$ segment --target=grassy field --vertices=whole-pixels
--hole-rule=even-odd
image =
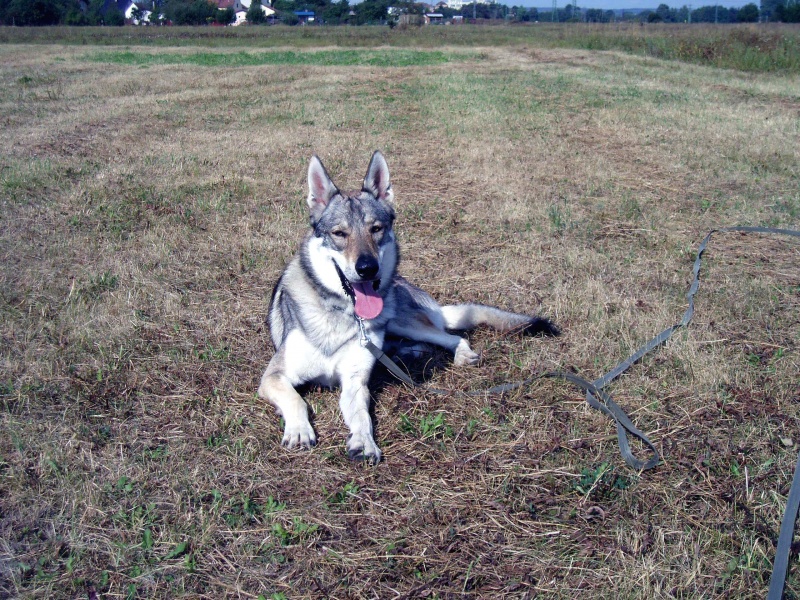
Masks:
[[[590,50],[617,50],[639,55],[756,72],[774,71],[800,74],[800,29],[797,25],[767,24],[730,26],[620,23],[616,24],[566,24],[538,23],[526,25],[457,26],[390,29],[386,26],[352,27],[316,27],[294,28],[281,26],[224,28],[208,27],[126,27],[122,28],[40,27],[18,28],[0,26],[0,43],[33,44],[109,45],[116,46],[125,44],[161,47],[184,46],[266,48],[286,47],[307,48],[326,46],[371,48],[378,46],[421,48],[448,46],[511,46],[530,45],[541,48],[574,48]]]
[[[717,234],[708,250],[693,324],[607,389],[657,445],[665,461],[653,471],[634,472],[619,458],[612,424],[567,384],[547,379],[502,396],[460,394],[558,367],[594,379],[682,315],[696,246],[711,227],[739,224],[800,228],[800,79],[793,69],[732,70],[626,52],[563,48],[548,39],[493,39],[522,33],[501,27],[471,41],[336,43],[308,30],[281,30],[280,51],[217,38],[134,43],[126,27],[97,47],[66,39],[82,30],[0,30],[0,102],[4,144],[0,150],[0,598],[764,598],[800,436],[800,246],[796,240],[762,235]],[[443,302],[477,301],[550,317],[564,329],[560,339],[527,339],[481,330],[469,335],[483,362],[475,368],[454,368],[442,352],[425,366],[430,386],[455,390],[446,397],[396,384],[378,370],[373,386],[376,429],[385,460],[374,468],[348,461],[335,391],[307,391],[320,444],[310,452],[283,450],[279,418],[254,393],[272,350],[264,320],[272,285],[307,227],[305,178],[309,156],[316,151],[340,186],[358,187],[373,149],[382,149],[393,173],[404,274]],[[786,597],[800,596],[800,566],[794,554]]]

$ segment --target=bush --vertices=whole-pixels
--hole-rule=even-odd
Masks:
[[[246,21],[250,24],[263,24],[268,20],[263,10],[260,0],[251,0],[251,4],[246,13]]]
[[[62,16],[62,6],[54,0],[13,0],[0,3],[0,21],[8,25],[29,26],[45,26],[58,24]]]
[[[125,17],[122,12],[115,8],[110,8],[112,9],[107,10],[103,20],[105,25],[110,26],[123,26],[125,23]]]
[[[299,17],[292,12],[285,12],[280,15],[282,21],[285,25],[292,26],[299,25],[300,21]]]
[[[207,0],[167,0],[163,7],[163,12],[167,19],[176,25],[206,25],[215,20],[219,11],[215,4]]]
[[[231,6],[222,10],[218,10],[215,18],[215,22],[223,25],[227,25],[235,21],[236,17],[234,9]]]

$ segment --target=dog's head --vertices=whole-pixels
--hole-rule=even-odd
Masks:
[[[315,154],[311,159],[308,172],[309,194],[307,200],[313,234],[311,242],[315,247],[313,262],[315,270],[325,284],[333,289],[344,286],[349,283],[355,296],[355,313],[363,318],[372,319],[378,316],[383,308],[383,297],[390,285],[398,260],[396,242],[392,228],[394,220],[393,195],[388,166],[382,154],[376,151],[371,158],[361,190],[350,194],[342,193],[333,182],[319,158]]]

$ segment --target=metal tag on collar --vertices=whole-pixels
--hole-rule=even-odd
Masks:
[[[356,316],[356,319],[358,323],[360,332],[360,343],[362,347],[367,347],[369,341],[368,337],[367,337],[362,317]]]

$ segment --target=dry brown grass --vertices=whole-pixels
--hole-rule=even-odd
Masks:
[[[565,331],[557,340],[508,338],[482,330],[471,336],[485,361],[476,369],[454,369],[439,355],[429,385],[469,391],[558,366],[595,378],[682,314],[694,248],[709,228],[732,223],[800,227],[798,81],[793,76],[749,75],[608,53],[513,48],[481,50],[483,59],[422,68],[123,66],[88,61],[91,49],[54,46],[0,46],[0,99],[4,136],[0,164],[0,596],[22,597],[275,598],[557,597],[660,598],[763,598],[798,442],[800,251],[796,241],[760,236],[718,235],[709,246],[695,323],[609,389],[658,445],[665,463],[644,475],[630,471],[618,457],[612,426],[566,384],[546,380],[503,397],[440,396],[404,388],[378,375],[374,391],[377,434],[386,459],[374,469],[347,461],[335,392],[309,390],[320,445],[311,452],[285,452],[277,416],[254,396],[256,383],[272,352],[264,320],[271,286],[303,233],[305,168],[311,152],[320,154],[337,183],[356,186],[372,150],[380,147],[389,160],[397,196],[404,274],[445,302],[473,300],[551,316]],[[794,570],[788,593],[800,593]]]

